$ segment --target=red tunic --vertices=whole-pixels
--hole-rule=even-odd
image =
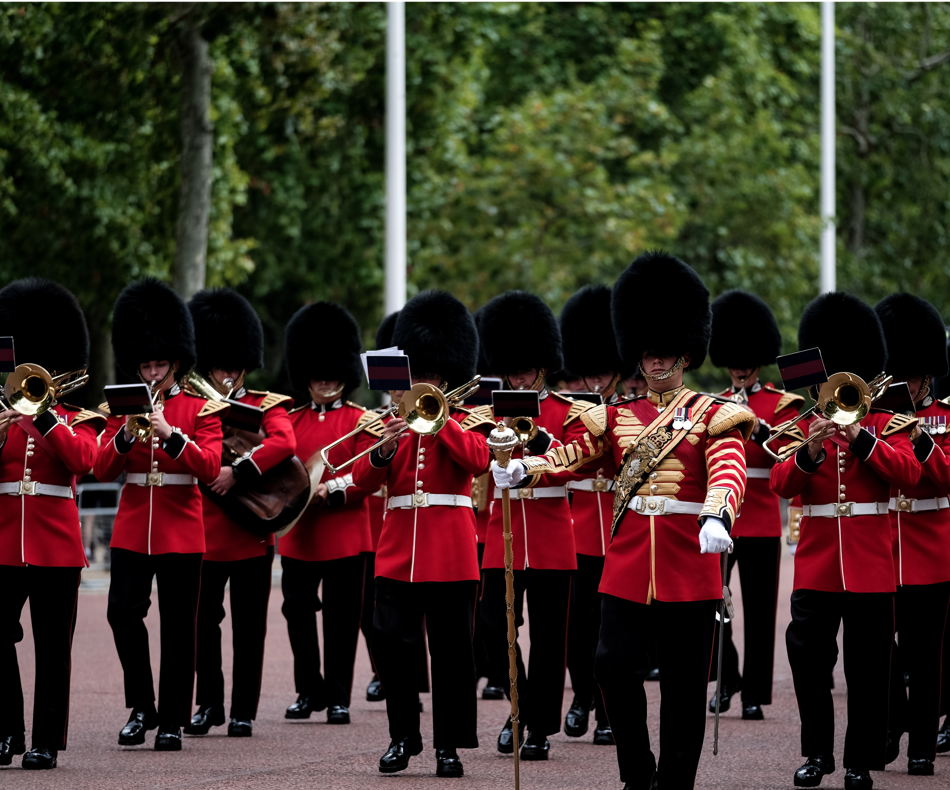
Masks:
[[[420,493],[458,495],[470,497],[473,476],[485,473],[490,466],[490,454],[486,442],[486,434],[494,425],[482,417],[459,410],[436,435],[424,436],[411,432],[404,434],[393,457],[386,465],[375,467],[368,456],[354,464],[353,477],[357,485],[371,492],[386,484],[389,497],[411,496]],[[479,580],[475,516],[472,507],[435,506],[389,510],[384,521],[376,553],[376,575],[400,581],[418,582]]]
[[[161,442],[144,443],[137,440],[128,452],[119,451],[116,440],[128,418],[110,415],[94,465],[94,474],[100,481],[113,481],[123,472],[145,474],[156,472],[165,474],[190,475],[210,485],[220,473],[223,434],[219,412],[227,406],[182,393],[175,387],[172,394],[165,395],[164,415],[169,425],[180,430],[181,434],[174,433],[164,449]],[[203,497],[197,485],[145,486],[127,483],[122,491],[110,546],[145,554],[204,553],[206,547],[203,518]]]
[[[371,552],[376,552],[386,512],[387,500],[387,492],[385,487],[382,487],[367,498],[369,513],[371,536]]]
[[[566,495],[552,498],[534,499],[511,499],[511,527],[514,557],[513,567],[516,571],[526,568],[572,570],[577,568],[573,523]],[[565,436],[565,424],[568,414],[575,402],[558,394],[542,394],[540,406],[541,415],[534,421],[550,435],[553,441],[551,447],[561,447]],[[504,568],[503,510],[500,499],[494,501],[488,526],[482,564],[483,568]],[[572,475],[546,477],[542,487],[564,487]],[[523,451],[518,447],[511,458],[524,458]]]
[[[898,585],[913,585],[932,584],[950,581],[950,508],[918,512],[903,511],[899,508],[890,512],[896,580]],[[940,401],[935,401],[930,405],[917,411],[916,415],[922,427],[943,425],[948,429],[943,433],[926,433],[918,439],[915,453],[923,468],[924,474],[914,487],[891,487],[891,497],[924,500],[947,497],[950,492],[950,407]]]
[[[292,405],[292,400],[285,396],[264,392],[248,391],[236,401],[264,408],[262,427],[266,437],[260,446],[252,451],[250,458],[239,463],[252,463],[252,476],[259,476],[294,454],[296,445],[293,429],[286,409]],[[242,527],[229,518],[218,505],[207,496],[202,499],[206,546],[204,560],[221,562],[241,560],[265,555],[269,547],[275,544],[274,535],[263,538]],[[232,489],[232,493],[240,486],[240,482]]]
[[[96,455],[98,434],[105,426],[105,418],[93,412],[57,405],[50,409],[59,419],[48,413],[37,418],[33,425],[46,444],[36,440],[19,424],[9,426],[5,442],[0,447],[0,483],[28,482],[71,488],[75,494],[76,478],[90,473]],[[76,499],[37,495],[0,495],[0,565],[29,566],[84,567],[87,563],[81,535],[81,528]]]
[[[833,592],[894,592],[895,578],[890,520],[886,510],[891,486],[914,487],[922,472],[908,434],[917,421],[887,412],[873,412],[860,422],[863,429],[850,450],[842,431],[836,435],[844,446],[827,439],[822,447],[828,455],[815,471],[807,470],[808,463],[796,455],[773,467],[770,481],[773,492],[790,499],[800,494],[804,506],[846,503],[883,503],[880,514],[825,518],[804,516],[800,523],[800,537],[795,556],[794,588]],[[807,435],[808,420],[800,423],[801,437]]]
[[[754,438],[745,445],[747,469],[747,486],[744,500],[731,533],[734,537],[782,537],[781,498],[771,491],[769,484],[770,474],[774,461]],[[771,428],[798,417],[798,406],[803,402],[803,397],[776,389],[770,384],[761,385],[757,382],[747,393],[750,409]],[[731,387],[720,394],[729,398],[736,393]]]
[[[292,530],[280,540],[280,553],[284,556],[299,560],[323,561],[355,556],[372,550],[372,538],[367,497],[370,492],[354,485],[352,476],[347,469],[343,474],[334,474],[327,468],[321,482],[341,479],[345,485],[331,501],[341,498],[342,504],[335,506],[310,506]],[[353,430],[358,424],[376,415],[350,402],[338,401],[325,409],[313,405],[295,412],[291,417],[296,438],[298,456],[305,461],[333,441]],[[365,447],[365,432],[347,440],[332,451],[330,460],[342,463]]]

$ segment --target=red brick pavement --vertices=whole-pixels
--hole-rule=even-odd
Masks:
[[[389,742],[384,705],[364,702],[363,693],[372,673],[364,647],[359,648],[351,726],[328,726],[322,713],[307,722],[284,721],[284,707],[294,700],[291,654],[280,609],[281,591],[275,586],[270,605],[270,622],[261,707],[253,739],[228,739],[223,726],[204,738],[186,738],[182,753],[155,753],[149,746],[123,749],[116,745],[117,734],[128,715],[123,703],[121,670],[105,615],[105,592],[82,593],[74,648],[69,749],[60,755],[60,768],[51,772],[24,772],[15,767],[0,769],[2,787],[11,789],[58,788],[101,790],[156,790],[186,788],[209,790],[250,790],[304,788],[422,788],[435,786],[433,751],[429,748],[411,762],[409,770],[392,778],[380,775],[375,766]],[[800,764],[797,711],[784,646],[793,563],[787,555],[783,560],[774,699],[763,722],[742,722],[735,708],[722,718],[720,756],[712,756],[713,725],[710,715],[696,788],[790,788],[793,770]],[[578,741],[559,734],[552,739],[551,759],[545,763],[522,764],[522,788],[620,788],[613,747],[594,747],[589,735]],[[507,713],[507,701],[478,701],[480,749],[461,751],[467,776],[457,784],[474,789],[513,787],[513,760],[497,753],[493,744]],[[950,787],[950,757],[938,756],[936,778],[908,778],[903,755],[886,773],[873,774],[877,789]],[[33,648],[29,633],[19,651],[29,714],[32,698]],[[835,704],[838,715],[837,756],[841,764],[845,686],[840,664],[836,672]],[[657,731],[659,690],[656,683],[647,683],[652,733]],[[422,736],[431,744],[431,705],[426,694]],[[157,656],[157,605],[148,617],[155,660]],[[842,788],[844,771],[825,779],[823,787]],[[565,712],[572,698],[569,687],[564,694]],[[230,662],[230,650],[226,644],[225,662]],[[741,636],[741,602],[737,632]]]

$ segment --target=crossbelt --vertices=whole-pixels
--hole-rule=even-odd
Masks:
[[[894,498],[892,497],[889,501],[888,506],[889,510],[908,513],[913,513],[938,510],[950,508],[950,498],[946,497],[926,499],[915,499],[902,497]]]
[[[616,485],[614,480],[610,479],[598,479],[590,478],[585,480],[575,481],[568,481],[567,486],[568,490],[572,491],[601,492],[614,492]]]
[[[883,515],[888,513],[888,503],[884,502],[859,503],[851,502],[841,502],[822,505],[802,505],[803,517],[820,517],[825,518],[848,517],[866,515]]]
[[[521,499],[562,498],[567,496],[567,490],[565,486],[559,486],[555,487],[535,488],[510,489],[510,494],[512,499]],[[494,499],[501,499],[503,495],[501,488],[495,488],[494,495]]]
[[[388,510],[423,508],[433,506],[464,507],[472,508],[473,504],[470,496],[451,494],[431,494],[420,491],[412,495],[393,496],[388,499]]]
[[[31,481],[18,481],[14,482],[0,483],[0,494],[19,496],[47,496],[68,499],[74,499],[73,489],[69,486],[61,486],[45,484]]]
[[[705,504],[678,500],[663,496],[638,496],[633,496],[628,505],[628,509],[641,515],[652,516],[671,514],[693,514],[698,516],[702,511]]]
[[[151,473],[128,473],[126,483],[146,487],[158,486],[156,487],[172,486],[197,485],[198,479],[192,475],[182,474],[174,474],[158,472]]]
[[[770,468],[747,468],[746,473],[747,478],[763,478],[767,479],[770,478],[771,470]]]

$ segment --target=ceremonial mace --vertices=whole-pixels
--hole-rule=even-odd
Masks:
[[[502,502],[507,619],[508,629],[508,647],[511,711],[511,718],[514,740],[515,790],[520,790],[520,765],[519,760],[520,742],[519,707],[517,685],[517,672],[516,632],[514,606],[515,599],[513,565],[513,549],[511,528],[510,491],[507,487],[502,490]],[[515,432],[499,421],[487,440],[487,444],[494,454],[496,462],[503,469],[509,465],[513,451],[519,442]]]

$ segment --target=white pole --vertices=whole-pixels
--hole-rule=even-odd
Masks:
[[[385,315],[389,314],[402,308],[406,300],[406,243],[407,231],[406,208],[406,163],[405,4],[401,2],[389,2],[387,7],[386,128],[386,219],[385,242]]]
[[[822,26],[821,91],[821,190],[820,197],[822,226],[821,237],[821,267],[820,284],[822,293],[836,290],[836,240],[834,220],[835,216],[835,153],[836,131],[835,100],[835,27],[833,2],[821,2]]]

